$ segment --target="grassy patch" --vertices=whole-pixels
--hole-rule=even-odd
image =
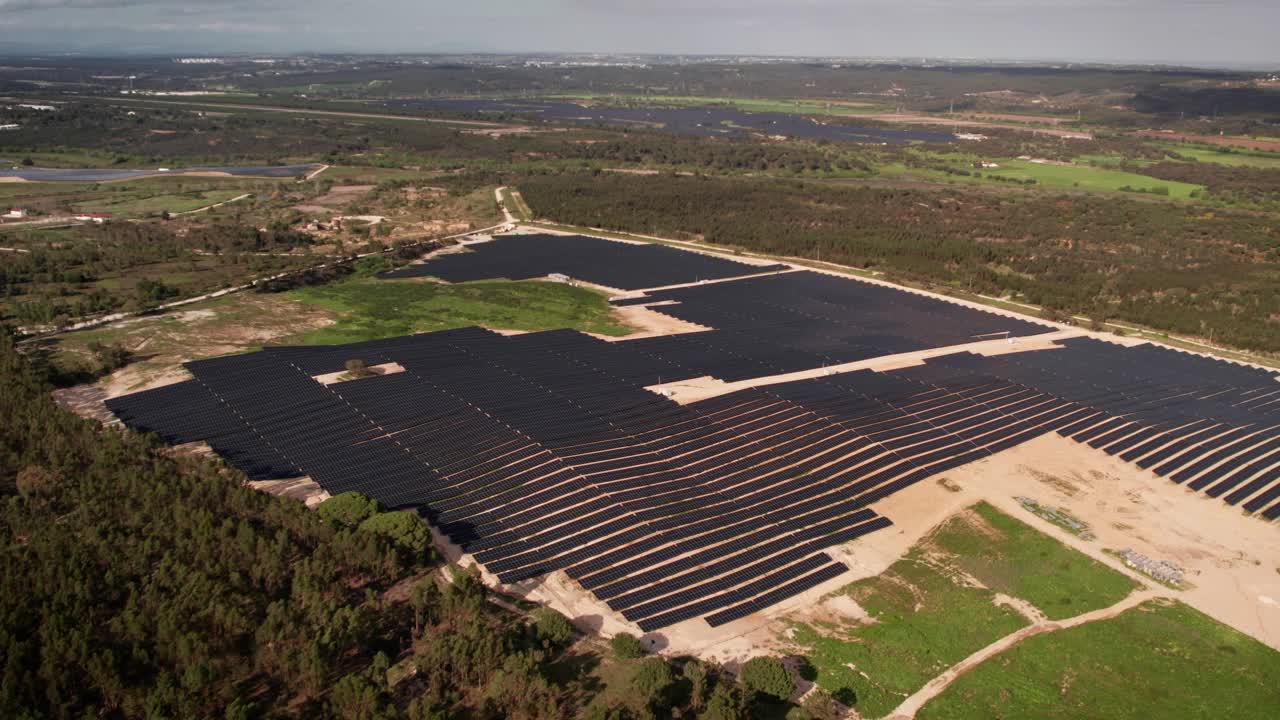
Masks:
[[[590,290],[562,284],[534,281],[488,281],[450,285],[414,280],[384,280],[360,278],[328,285],[307,288],[289,293],[292,299],[335,312],[339,319],[335,325],[303,334],[290,340],[313,344],[344,343],[474,325],[492,328],[533,331],[566,328],[611,335],[626,335],[631,329],[615,319],[605,296]]]
[[[1128,578],[1055,541],[983,502],[951,518],[881,575],[854,583],[841,590],[867,611],[871,622],[816,620],[792,623],[791,639],[818,670],[818,685],[851,703],[863,717],[882,717],[944,670],[991,643],[1029,624],[1029,619],[1012,607],[996,604],[997,592],[1030,601],[1050,618],[1063,618],[1113,604],[1126,597],[1134,585]]]
[[[958,584],[934,563],[927,560],[923,550],[917,547],[879,576],[856,582],[841,591],[855,599],[875,621],[863,625],[795,624],[793,637],[818,671],[818,685],[852,703],[863,717],[882,717],[943,670],[992,642],[1028,624],[1028,620],[1010,608],[994,605],[992,591]]]
[[[1156,718],[1252,719],[1275,718],[1280,701],[1280,653],[1180,603],[1164,604],[1149,602],[1111,619],[1029,638],[965,674],[918,713],[918,718],[933,720],[1008,718],[1109,718],[1113,720]]]
[[[973,514],[960,516],[943,525],[931,540],[936,546],[954,556],[954,564],[990,588],[1031,602],[1050,619],[1061,619],[1112,605],[1122,599],[1135,587],[1128,577],[1097,562],[984,503],[980,503],[972,508]]]
[[[1120,191],[1125,188],[1153,190],[1162,188],[1167,189],[1168,197],[1175,199],[1188,199],[1193,191],[1203,189],[1199,185],[1158,179],[1134,173],[1076,165],[1059,165],[1018,160],[999,160],[1000,168],[982,170],[984,175],[1026,180],[1031,178],[1043,187],[1068,188],[1097,191]]]

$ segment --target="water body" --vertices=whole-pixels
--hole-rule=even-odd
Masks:
[[[211,166],[172,168],[165,172],[159,172],[154,169],[112,169],[98,168],[76,169],[48,168],[25,168],[0,170],[0,178],[11,177],[33,182],[101,182],[123,180],[151,176],[177,175],[190,172],[218,172],[236,176],[283,178],[293,177],[309,171],[314,165],[285,165],[279,166],[218,167]]]
[[[734,137],[755,134],[805,139],[823,139],[862,143],[948,142],[955,138],[949,133],[912,129],[890,129],[839,124],[796,114],[746,111],[730,108],[681,107],[665,108],[588,107],[570,102],[487,99],[443,99],[442,100],[396,101],[384,103],[388,108],[433,110],[456,113],[508,113],[535,116],[548,121],[614,124],[648,128],[685,135]]]

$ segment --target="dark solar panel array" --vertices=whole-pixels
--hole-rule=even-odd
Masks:
[[[646,632],[699,616],[714,626],[730,622],[835,578],[845,569],[823,551],[890,525],[867,506],[912,484],[1050,432],[1058,432],[1269,518],[1280,515],[1280,389],[1273,374],[1151,346],[1129,348],[1088,340],[1068,340],[1064,349],[989,357],[957,353],[889,373],[859,371],[748,389],[683,406],[643,388],[705,373],[728,380],[765,376],[931,347],[972,342],[994,333],[1037,334],[1049,328],[879,286],[803,271],[653,292],[643,302],[676,301],[655,309],[712,331],[610,343],[569,330],[506,336],[473,327],[338,346],[286,347],[186,364],[194,380],[109,401],[108,406],[131,428],[159,433],[173,443],[204,440],[254,479],[309,475],[330,493],[357,490],[392,507],[413,507],[502,581],[513,584],[559,569]],[[458,280],[516,265],[536,274],[557,271],[615,287],[653,287],[702,273],[704,256],[595,262],[592,268],[529,269],[545,241],[560,258],[577,239],[503,239],[536,249],[501,251],[523,259],[509,266],[451,260]],[[313,376],[337,372],[353,357],[371,366],[396,362],[400,372],[322,386]],[[746,267],[714,259],[721,272]]]
[[[1273,372],[1151,345],[1128,348],[1082,337],[1065,341],[1063,350],[983,357],[967,353],[932,359],[924,367],[899,371],[894,374],[918,379],[927,378],[944,386],[997,381],[1014,383],[1071,403],[1080,418],[1055,430],[1066,437],[1134,463],[1172,481],[1270,519],[1280,518],[1280,386]]]
[[[337,347],[271,348],[255,353],[187,364],[196,380],[111,401],[110,406],[132,428],[161,431],[175,441],[205,439],[253,477],[308,474],[331,493],[355,489],[392,506],[418,506],[424,516],[506,583],[564,569],[645,630],[717,612],[722,619],[784,598],[782,586],[798,592],[843,568],[822,551],[890,524],[840,488],[856,482],[855,466],[874,454],[863,439],[774,394],[750,391],[684,407],[642,388],[665,370],[661,364],[624,346],[569,331],[505,337],[476,328]],[[395,361],[405,371],[324,386],[310,376],[337,371],[353,356],[372,366]],[[615,561],[643,555],[643,565]],[[271,463],[240,460],[269,456]]]
[[[1024,336],[1052,331],[1050,326],[973,309],[922,295],[820,273],[804,271],[657,291],[645,294],[649,302],[676,301],[654,307],[655,311],[713,329],[709,331],[627,341],[638,350],[688,369],[690,376],[709,375],[729,381],[797,371],[934,347],[963,344],[991,338],[1000,333]],[[643,298],[617,301],[624,304],[635,304]]]
[[[728,278],[787,269],[781,265],[758,266],[676,249],[657,244],[633,244],[583,236],[526,234],[497,236],[492,241],[468,245],[468,252],[441,255],[422,263],[381,274],[381,278],[436,277],[449,282],[461,282],[493,278],[526,279],[541,277],[556,273],[611,288],[629,290]]]

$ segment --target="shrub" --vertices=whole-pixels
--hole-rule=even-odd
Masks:
[[[634,636],[628,633],[619,633],[612,638],[610,642],[610,646],[616,658],[623,660],[634,659],[644,655],[645,651],[640,641]]]
[[[322,502],[317,508],[317,514],[322,518],[344,526],[353,527],[358,525],[379,512],[380,508],[377,502],[355,491],[348,491],[332,497]]]
[[[532,614],[536,636],[544,645],[550,648],[562,648],[568,645],[574,634],[574,629],[570,622],[561,614],[549,608],[540,608]]]
[[[382,535],[391,540],[399,547],[418,557],[427,550],[430,540],[430,534],[425,524],[412,512],[397,511],[376,514],[360,523],[358,527],[360,531]]]
[[[787,700],[795,689],[795,683],[786,669],[776,657],[756,657],[743,664],[738,680],[749,697],[758,694],[781,700]]]

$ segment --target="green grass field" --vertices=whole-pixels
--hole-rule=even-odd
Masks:
[[[982,526],[982,532],[975,532],[971,523],[948,522],[932,537],[935,544],[955,557],[951,562],[990,588],[1031,602],[1050,619],[1062,619],[1112,605],[1121,600],[1135,588],[1135,583],[1126,576],[1066,546],[1026,524],[1003,513],[986,503],[980,503],[972,508]]]
[[[959,585],[926,559],[919,547],[879,576],[857,582],[841,590],[859,603],[875,621],[871,624],[817,625],[795,624],[792,637],[818,671],[818,685],[851,703],[863,717],[882,717],[943,670],[992,642],[1027,625],[1029,621],[1013,609],[994,605],[992,591]]]
[[[237,190],[214,190],[152,195],[126,195],[122,197],[107,197],[73,203],[73,209],[82,212],[106,212],[125,217],[155,214],[165,211],[172,213],[186,212],[229,200],[242,194]]]
[[[532,331],[569,328],[609,335],[626,335],[631,329],[614,319],[606,297],[594,291],[562,284],[536,281],[487,281],[457,284],[442,284],[417,280],[381,280],[370,278],[357,278],[346,281],[289,292],[290,299],[324,308],[339,315],[335,325],[304,334],[286,341],[319,344],[343,343],[475,325],[493,328]]]
[[[998,161],[1000,168],[980,170],[986,176],[997,176],[1022,180],[1033,179],[1041,186],[1051,188],[1074,188],[1097,191],[1119,191],[1125,187],[1137,189],[1151,189],[1167,188],[1169,198],[1188,199],[1193,191],[1202,189],[1200,185],[1163,180],[1128,172],[1078,165],[1067,166],[1035,163],[1029,161],[1003,159]]]
[[[997,592],[1027,600],[1051,618],[1061,618],[1112,605],[1128,595],[1134,584],[1127,578],[982,502],[967,511],[952,517],[881,575],[853,583],[840,591],[854,599],[873,618],[871,623],[843,622],[793,623],[792,640],[818,671],[818,685],[848,699],[863,717],[883,717],[910,695],[944,670],[985,646],[1031,623],[1015,609],[995,603]],[[965,580],[966,575],[977,579],[979,587]]]
[[[924,720],[988,720],[994,718],[1045,719],[1106,718],[1110,720],[1180,719],[1231,720],[1271,719],[1280,714],[1280,653],[1180,603],[1148,602],[1111,619],[1031,637],[964,674],[915,716]]]

